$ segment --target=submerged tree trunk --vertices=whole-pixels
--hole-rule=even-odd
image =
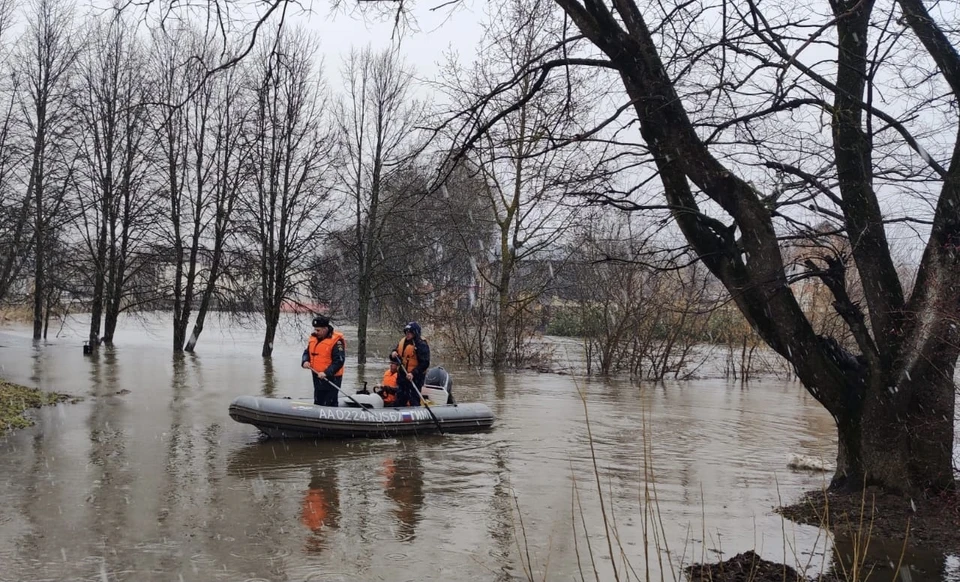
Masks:
[[[218,276],[219,264],[219,257],[215,257],[210,270],[210,275],[201,298],[194,321],[193,329],[184,346],[184,351],[193,353],[204,326],[205,320],[216,285],[216,280]]]
[[[121,303],[121,298],[119,294],[119,290],[115,289],[108,300],[104,316],[104,326],[102,339],[102,343],[109,346],[113,345],[113,341],[118,323]]]
[[[510,250],[508,245],[503,245],[502,250],[504,257],[501,263],[501,271],[497,287],[497,308],[496,317],[494,322],[495,330],[491,352],[491,365],[496,369],[501,369],[506,365],[509,345],[508,340],[508,328],[513,322],[510,312],[511,286],[513,263]]]
[[[358,335],[356,353],[359,366],[365,364],[367,360],[367,341],[370,304],[370,287],[369,283],[365,278],[361,278],[359,288],[359,301],[358,305],[359,309],[358,324]]]
[[[889,491],[904,492],[928,489],[939,490],[951,488],[954,482],[952,452],[955,389],[950,370],[926,371],[915,369],[913,373],[902,375],[899,382],[892,378],[887,382],[875,382],[872,387],[850,388],[848,401],[832,403],[826,407],[836,418],[838,434],[837,470],[830,484],[834,487],[854,489],[869,485],[878,485]]]
[[[108,291],[106,301],[104,319],[104,328],[102,342],[107,345],[112,345],[123,301],[125,276],[127,265],[125,258],[127,254],[128,232],[129,225],[125,218],[123,229],[124,233],[119,243],[119,253],[116,249],[118,243],[115,233],[111,234],[112,247],[108,257],[110,268],[107,280],[107,287]]]
[[[264,339],[261,353],[262,357],[267,358],[271,356],[274,348],[274,342],[279,320],[279,310],[267,308],[264,313],[266,326],[265,327]]]
[[[41,243],[36,246],[34,272],[33,339],[41,339],[43,328],[44,300],[47,292],[45,280],[44,255]]]
[[[194,299],[194,288],[196,280],[198,245],[198,239],[195,237],[192,245],[184,281],[182,286],[183,290],[183,295],[180,302],[180,308],[178,312],[175,312],[173,325],[174,327],[174,351],[183,351],[187,341],[187,330],[192,312],[192,307]]]
[[[101,324],[103,317],[105,283],[104,270],[106,259],[106,217],[102,215],[100,219],[104,221],[99,230],[93,275],[94,279],[93,296],[91,308],[91,318],[88,337],[88,344],[94,348],[99,345],[100,341]]]

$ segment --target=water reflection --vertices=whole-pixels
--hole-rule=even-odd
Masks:
[[[327,547],[327,538],[330,530],[339,528],[340,508],[340,499],[338,485],[338,469],[336,461],[311,468],[309,485],[304,494],[301,515],[301,522],[309,531],[304,549],[309,554],[321,554]]]
[[[110,346],[104,346],[90,355],[91,361],[92,408],[87,423],[89,437],[88,468],[93,474],[89,482],[91,486],[84,501],[87,512],[87,519],[97,537],[105,547],[114,547],[119,541],[124,532],[113,524],[123,523],[130,499],[131,486],[136,477],[129,463],[127,447],[128,435],[124,429],[128,408],[123,398],[130,390],[119,386],[120,367],[115,349]],[[118,568],[117,556],[106,555],[104,559],[105,568],[111,571]]]
[[[263,358],[263,380],[261,390],[261,395],[267,397],[273,397],[276,391],[276,387],[273,358]]]
[[[494,464],[496,468],[496,481],[493,487],[492,518],[488,527],[490,535],[494,543],[494,548],[490,552],[500,559],[501,566],[496,581],[513,580],[515,572],[509,561],[510,554],[516,546],[516,534],[514,525],[516,521],[516,502],[513,489],[509,486],[509,470],[506,457],[506,451],[501,447],[495,447],[493,451]]]
[[[255,479],[279,479],[292,478],[293,474],[309,469],[319,460],[333,461],[368,454],[371,446],[370,441],[345,441],[321,440],[315,441],[307,439],[296,440],[262,439],[258,438],[257,442],[248,443],[232,451],[227,458],[227,474],[244,480]]]
[[[410,453],[387,457],[381,464],[381,473],[384,479],[383,486],[386,494],[396,505],[393,511],[396,521],[395,536],[398,541],[412,542],[416,537],[416,527],[420,520],[422,507],[424,502],[423,471],[420,459],[417,455]]]
[[[33,340],[32,345],[31,359],[32,365],[32,373],[29,380],[35,385],[43,386],[43,373],[45,369],[44,362],[44,358],[45,352],[44,347],[45,341],[41,340]]]

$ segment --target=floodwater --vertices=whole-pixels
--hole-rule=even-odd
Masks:
[[[789,471],[785,463],[790,453],[833,459],[834,437],[831,418],[796,382],[756,381],[747,385],[717,380],[635,386],[625,381],[589,380],[568,375],[519,372],[500,375],[455,366],[435,347],[434,361],[452,372],[457,400],[487,402],[498,416],[493,430],[481,434],[323,442],[262,440],[252,426],[236,423],[226,414],[230,400],[245,393],[308,398],[312,391],[309,374],[298,366],[308,321],[286,320],[272,360],[260,359],[260,333],[236,323],[209,323],[194,355],[173,356],[168,321],[159,317],[124,320],[115,348],[83,356],[84,320],[72,320],[48,341],[34,345],[25,326],[0,329],[0,375],[10,381],[81,396],[83,401],[38,410],[36,426],[0,438],[0,580],[192,581],[227,580],[676,580],[682,566],[754,549],[765,558],[819,571],[829,565],[831,541],[819,529],[783,521],[772,509],[824,484],[825,475]],[[362,378],[353,358],[348,358],[344,387],[377,382],[386,360],[375,356]],[[917,570],[911,579],[941,579],[943,558]],[[394,334],[373,344],[385,355]],[[345,327],[349,353],[355,330]],[[570,360],[569,348],[561,348],[556,357]]]

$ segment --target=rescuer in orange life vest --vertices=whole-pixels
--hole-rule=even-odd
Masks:
[[[319,316],[313,319],[314,332],[310,336],[308,344],[302,355],[302,367],[313,371],[312,375],[314,390],[314,405],[338,407],[338,395],[339,389],[342,385],[343,368],[345,361],[345,340],[342,334],[334,330],[327,317]]]
[[[410,322],[404,328],[404,337],[399,342],[397,347],[390,355],[391,359],[399,362],[403,369],[398,376],[398,386],[396,406],[417,406],[421,404],[418,393],[424,384],[426,372],[430,365],[430,351],[428,343],[421,336],[421,326],[416,322]]]
[[[391,359],[388,369],[384,372],[382,380],[380,384],[374,387],[374,392],[378,394],[382,397],[385,406],[394,406],[397,396],[397,389],[398,385],[397,381],[399,370],[399,365],[395,360]]]

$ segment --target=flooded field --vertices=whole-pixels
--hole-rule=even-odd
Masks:
[[[208,326],[194,354],[173,356],[166,321],[160,318],[124,322],[115,348],[83,356],[84,322],[73,322],[57,338],[34,345],[25,326],[0,329],[0,375],[10,381],[83,396],[84,401],[39,410],[36,426],[0,438],[0,580],[438,580],[615,579],[676,579],[681,566],[753,549],[766,558],[820,570],[830,558],[828,538],[816,528],[784,522],[772,509],[824,484],[825,475],[787,470],[788,454],[834,457],[833,426],[828,414],[795,382],[755,381],[746,386],[718,380],[636,386],[624,381],[588,380],[567,375],[520,372],[501,375],[456,366],[435,349],[434,362],[452,371],[458,401],[485,401],[499,417],[492,431],[479,434],[321,442],[262,440],[253,427],[233,422],[226,413],[230,401],[241,394],[310,397],[310,375],[299,367],[308,322],[287,321],[271,361],[260,358],[260,334],[228,325]],[[362,372],[348,349],[356,331],[346,327],[348,354],[345,388],[378,381],[393,334],[374,342],[378,354]]]

